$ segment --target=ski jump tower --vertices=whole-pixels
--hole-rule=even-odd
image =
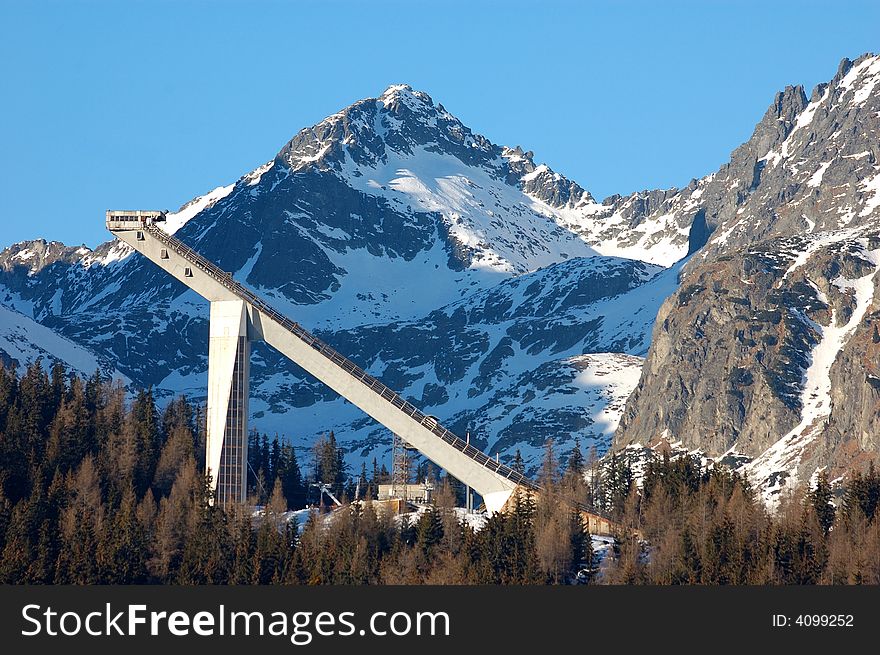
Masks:
[[[254,341],[264,341],[369,415],[453,476],[480,493],[490,514],[500,511],[517,487],[536,489],[534,483],[520,473],[488,456],[444,428],[435,417],[426,415],[375,378],[268,305],[251,291],[234,280],[231,273],[222,270],[158,226],[165,218],[161,211],[107,211],[106,226],[117,237],[210,302],[209,369],[208,373],[206,470],[211,476],[217,502],[225,505],[245,502],[246,484],[250,344]]]

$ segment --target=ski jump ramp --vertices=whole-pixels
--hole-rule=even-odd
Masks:
[[[536,485],[522,474],[488,456],[443,427],[436,418],[425,414],[381,382],[270,306],[250,290],[234,280],[231,273],[222,270],[156,225],[165,218],[161,212],[131,211],[107,211],[106,226],[114,235],[210,302],[210,328],[208,381],[206,470],[211,476],[217,502],[224,505],[245,502],[246,484],[250,344],[254,341],[264,341],[369,415],[450,474],[480,493],[490,514],[500,511],[517,488],[537,490]]]

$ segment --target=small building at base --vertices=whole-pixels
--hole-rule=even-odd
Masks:
[[[432,498],[432,486],[424,483],[409,483],[405,485],[382,484],[378,484],[377,500],[382,501],[393,499],[400,499],[420,503],[430,503]]]

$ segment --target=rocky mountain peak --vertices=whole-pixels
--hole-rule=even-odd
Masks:
[[[37,239],[16,243],[0,252],[0,269],[7,271],[20,270],[32,275],[57,262],[73,263],[92,251],[85,246],[72,247],[57,241],[48,241],[44,239]]]
[[[392,112],[397,112],[401,106],[405,106],[409,110],[416,113],[426,113],[435,107],[432,99],[426,92],[415,90],[408,84],[393,84],[388,86],[384,92],[378,97],[377,101],[382,104],[385,108]]]
[[[412,160],[420,155],[430,161],[432,155],[453,157],[467,167],[479,167],[496,179],[518,188],[553,207],[577,208],[594,203],[593,197],[580,186],[542,164],[536,164],[533,153],[518,146],[511,148],[496,145],[484,136],[475,132],[429,95],[406,84],[393,84],[377,97],[358,101],[309,128],[303,129],[280,151],[275,161],[293,172],[308,170],[331,171],[354,177],[369,176],[371,171],[406,161],[407,168],[418,164]]]
[[[419,149],[450,154],[469,164],[478,164],[494,157],[496,147],[486,138],[473,132],[424,92],[405,84],[394,84],[377,97],[361,100],[326,118],[313,127],[301,130],[281,151],[276,160],[295,171],[308,167],[341,171],[346,163],[362,168],[371,168],[386,164],[393,156],[411,156]]]
[[[807,105],[808,101],[803,86],[797,85],[787,87],[775,95],[774,100],[757,126],[750,141],[760,150],[768,151],[775,145],[784,141],[794,127],[797,117]]]
[[[853,61],[845,57],[840,63],[837,73],[831,82],[831,86],[841,88],[845,90],[850,90],[855,94],[861,91],[863,92],[858,100],[865,100],[876,85],[880,80],[880,55],[872,53],[865,53]]]

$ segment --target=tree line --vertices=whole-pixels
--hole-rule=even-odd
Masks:
[[[775,512],[770,513],[747,479],[722,467],[703,468],[693,455],[670,458],[667,454],[648,464],[640,490],[632,484],[621,506],[612,510],[624,528],[602,573],[605,582],[626,584],[789,585],[836,584],[880,584],[880,477],[872,462],[865,471],[855,471],[841,489],[833,489],[824,470],[819,472],[813,489],[783,495]]]
[[[639,485],[624,455],[584,457],[578,444],[562,457],[548,442],[539,474],[540,494],[516,493],[509,511],[489,518],[478,529],[463,519],[461,486],[422,463],[418,475],[435,479],[434,504],[414,515],[394,516],[374,501],[377,485],[390,479],[386,468],[375,462],[352,476],[332,432],[320,438],[302,469],[294,449],[281,438],[252,433],[249,438],[249,506],[222,509],[211,502],[211,485],[202,471],[205,443],[204,411],[181,396],[160,409],[151,390],[141,390],[130,399],[124,387],[97,374],[88,378],[72,375],[59,363],[46,370],[39,360],[22,373],[0,366],[0,583],[353,584],[564,584],[574,582],[605,584],[880,584],[880,477],[873,466],[851,477],[841,491],[834,491],[823,473],[810,492],[785,498],[776,514],[769,513],[746,479],[719,467],[705,469],[693,458],[662,456],[648,464]],[[600,564],[572,500],[609,515],[623,527]],[[291,511],[317,501],[312,482],[332,483],[336,495],[361,499],[333,512],[303,511],[290,521]],[[519,452],[510,464],[524,470]]]
[[[374,463],[371,477],[363,465],[359,476],[351,476],[332,432],[316,442],[309,472],[303,474],[293,449],[281,439],[252,433],[249,438],[249,502],[246,507],[222,508],[211,503],[211,485],[202,471],[205,447],[204,412],[181,397],[173,400],[161,411],[151,390],[138,391],[130,402],[122,385],[95,374],[87,379],[71,374],[59,363],[46,370],[38,360],[21,375],[0,365],[0,583],[59,584],[136,584],[140,583],[217,584],[536,583],[559,583],[571,580],[590,558],[588,537],[567,507],[526,494],[516,497],[514,511],[491,518],[480,531],[463,522],[456,510],[460,491],[448,478],[436,479],[435,503],[417,516],[394,516],[373,502],[377,485],[388,479],[388,471]],[[362,500],[329,514],[316,511],[302,512],[302,525],[290,520],[290,511],[317,500],[307,491],[316,480],[342,486],[338,493],[351,499],[359,485]],[[435,476],[431,468],[421,465],[419,473]]]

